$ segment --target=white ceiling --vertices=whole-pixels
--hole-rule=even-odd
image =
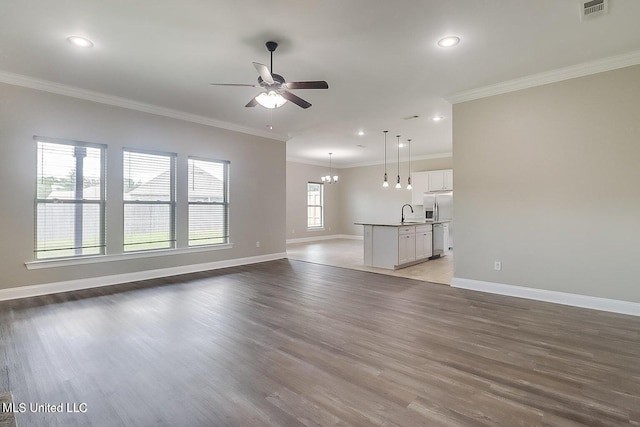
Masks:
[[[376,0],[185,0],[177,1],[21,0],[4,6],[0,18],[0,72],[17,74],[137,101],[242,126],[287,141],[287,157],[324,164],[332,151],[334,165],[341,166],[379,162],[383,156],[382,130],[389,130],[390,142],[399,134],[413,140],[413,156],[428,156],[451,152],[452,135],[451,106],[446,97],[452,94],[529,75],[640,50],[640,0],[610,0],[608,15],[580,23],[578,0]],[[306,111],[290,103],[277,110],[243,107],[258,91],[249,87],[212,87],[208,83],[255,83],[257,76],[251,62],[269,63],[269,55],[263,43],[272,39],[280,44],[274,55],[274,71],[289,80],[327,80],[330,90],[299,90],[294,92],[314,105]],[[70,35],[84,35],[96,43],[92,49],[79,49],[64,40]],[[443,49],[436,46],[438,38],[454,34],[463,38],[458,47]],[[437,114],[446,118],[437,124],[429,119]],[[402,119],[417,114],[417,120]]]

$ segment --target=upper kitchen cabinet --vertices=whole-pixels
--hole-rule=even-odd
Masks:
[[[411,174],[412,184],[412,205],[423,205],[423,194],[429,191],[429,171],[423,172],[415,172]]]
[[[415,172],[411,174],[412,186],[412,205],[423,205],[423,197],[424,193],[429,192],[449,191],[453,190],[453,169],[448,169],[446,170],[427,171],[419,172]]]
[[[448,191],[453,190],[453,169],[446,169],[448,170],[428,171],[428,191],[431,192],[444,191]]]

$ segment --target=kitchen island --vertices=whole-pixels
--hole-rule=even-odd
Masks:
[[[364,227],[364,265],[395,270],[426,261],[433,255],[433,222],[403,222],[401,223],[355,223]]]

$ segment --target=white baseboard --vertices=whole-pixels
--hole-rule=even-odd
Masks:
[[[640,316],[640,303],[596,297],[583,295],[525,287],[454,277],[451,284],[452,287],[503,295],[555,303],[572,306],[618,313],[636,316]]]
[[[264,255],[218,261],[174,267],[113,275],[34,285],[4,289],[0,289],[0,301],[31,297],[64,292],[93,288],[137,281],[217,269],[257,263],[287,258],[287,253],[275,253]]]
[[[301,243],[326,240],[341,239],[346,239],[363,240],[362,236],[355,235],[337,234],[332,235],[327,235],[307,237],[302,238],[290,239],[286,239],[286,244]]]
[[[339,238],[344,239],[361,240],[361,241],[363,240],[363,236],[361,235],[351,235],[341,234],[340,233]]]

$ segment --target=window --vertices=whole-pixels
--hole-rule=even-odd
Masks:
[[[105,146],[79,142],[47,139],[36,137],[37,147],[37,172],[35,246],[35,259],[105,254],[104,224],[105,202],[104,170]]]
[[[323,183],[317,183],[309,182],[307,185],[307,224],[308,228],[322,228],[324,224],[323,221],[323,207],[324,203],[323,192]]]
[[[123,190],[124,212],[124,252],[134,251],[175,248],[175,154],[168,154],[123,150]]]
[[[228,196],[228,170],[229,162],[223,161],[212,161],[193,158],[188,158],[188,202],[189,206],[188,221],[188,238],[190,246],[228,243],[229,236],[228,215],[229,211]]]

